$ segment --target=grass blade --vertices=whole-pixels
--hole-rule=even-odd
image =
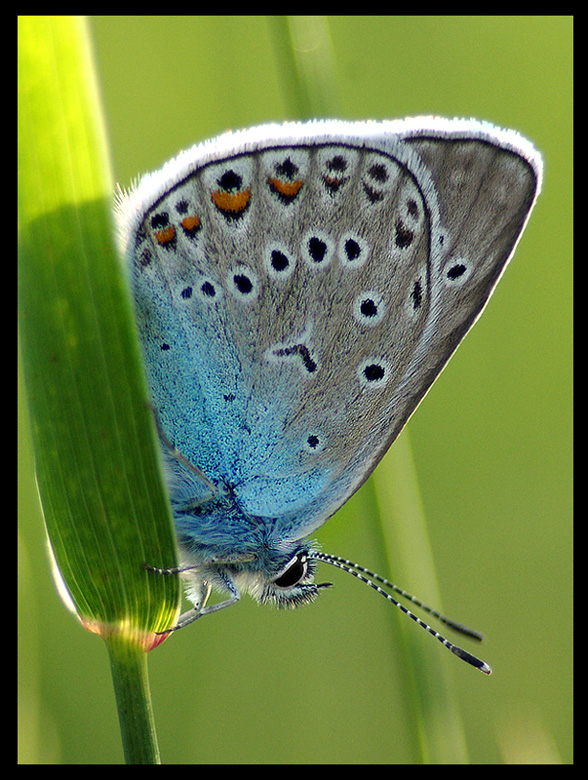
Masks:
[[[19,24],[19,313],[23,364],[34,445],[37,482],[60,589],[85,626],[106,639],[115,666],[125,654],[137,675],[143,674],[138,658],[162,640],[154,633],[172,624],[179,606],[179,584],[175,578],[153,578],[142,568],[143,561],[168,566],[175,564],[176,546],[168,499],[161,478],[155,434],[126,285],[112,237],[112,188],[85,21],[79,17],[20,17]],[[126,754],[129,761],[155,760],[157,747],[152,744]],[[143,686],[142,706],[149,708],[147,689]]]

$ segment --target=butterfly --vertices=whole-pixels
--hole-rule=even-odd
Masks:
[[[153,571],[182,573],[194,609],[180,617],[177,628],[238,601],[242,592],[279,607],[293,607],[312,601],[328,583],[315,583],[316,566],[322,561],[351,572],[387,597],[462,658],[488,674],[489,666],[445,639],[379,587],[383,584],[463,633],[479,638],[478,634],[439,615],[385,579],[349,561],[320,552],[310,535],[333,515],[368,478],[484,308],[520,238],[540,190],[543,161],[532,145],[517,133],[472,120],[421,117],[387,122],[321,121],[267,125],[224,135],[186,150],[118,199],[118,218],[181,556],[180,567]],[[212,587],[226,595],[225,601],[206,606]]]

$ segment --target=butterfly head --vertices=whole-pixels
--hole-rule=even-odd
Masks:
[[[248,591],[259,603],[272,605],[281,608],[294,608],[314,601],[320,589],[330,587],[333,583],[314,583],[317,561],[312,557],[316,547],[311,541],[296,542],[296,548],[285,557],[275,554],[271,556],[271,561],[256,560],[253,564],[243,568],[234,575],[235,584],[241,589]]]

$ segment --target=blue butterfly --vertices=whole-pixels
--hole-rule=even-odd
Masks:
[[[478,638],[479,634],[447,620],[377,575],[346,560],[324,554],[310,537],[367,479],[483,309],[516,246],[540,190],[541,156],[519,135],[481,122],[421,117],[393,122],[319,122],[265,126],[221,137],[188,150],[142,180],[119,204],[119,217],[141,341],[156,417],[182,562],[178,570],[158,569],[161,573],[182,572],[194,609],[180,618],[177,628],[238,601],[242,591],[277,607],[293,607],[312,601],[328,583],[314,583],[319,561],[345,569],[377,589],[462,658],[488,674],[490,667],[443,638],[380,588],[378,581],[462,632]],[[226,601],[206,606],[211,587],[226,594]]]

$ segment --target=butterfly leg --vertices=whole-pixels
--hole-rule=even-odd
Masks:
[[[202,616],[213,613],[238,602],[240,598],[240,594],[230,577],[222,571],[218,571],[218,577],[229,594],[229,598],[216,604],[209,606],[205,606],[211,591],[211,584],[205,581],[202,585],[202,596],[195,605],[193,609],[187,611],[180,616],[176,625],[168,630],[175,631],[184,627],[194,622]]]

